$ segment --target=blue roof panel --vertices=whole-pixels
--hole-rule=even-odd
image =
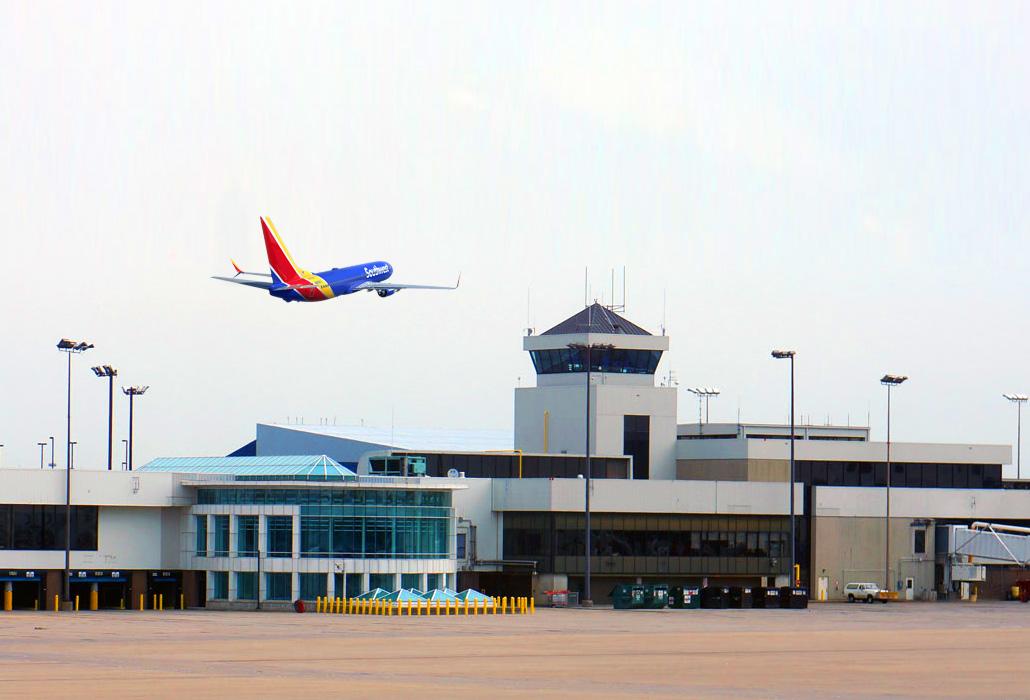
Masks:
[[[231,476],[251,477],[258,476],[274,478],[279,477],[321,477],[336,478],[357,476],[354,472],[325,455],[302,455],[298,456],[226,457],[180,457],[155,459],[140,468],[141,471],[204,474],[223,474]]]

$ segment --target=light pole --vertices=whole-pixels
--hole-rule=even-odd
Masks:
[[[886,463],[886,482],[885,529],[885,586],[887,591],[891,591],[889,570],[890,556],[890,494],[891,472],[891,392],[892,388],[901,384],[907,380],[908,376],[885,374],[880,381],[887,389],[887,426]]]
[[[580,358],[584,360],[586,375],[586,404],[585,427],[585,551],[584,596],[580,603],[584,606],[592,606],[591,585],[591,528],[590,505],[591,466],[590,447],[590,403],[592,360],[592,351],[597,350],[610,350],[615,347],[610,344],[570,343],[567,347],[580,353]]]
[[[699,437],[703,431],[702,424],[702,399],[704,402],[704,423],[709,422],[709,402],[710,398],[719,396],[721,392],[718,388],[712,387],[696,387],[692,388],[687,388],[688,392],[695,394],[698,398],[699,404]]]
[[[70,604],[70,579],[71,501],[70,497],[71,485],[71,455],[72,451],[71,428],[71,360],[73,355],[81,353],[94,347],[91,343],[66,339],[61,339],[57,345],[58,350],[67,354],[68,361],[67,384],[67,454],[66,477],[65,532],[65,565],[64,588],[64,601],[66,606]]]
[[[133,386],[129,387],[123,387],[123,393],[129,396],[129,430],[128,453],[127,459],[129,472],[133,469],[133,402],[135,397],[143,395],[149,387],[147,386]]]
[[[128,440],[122,438],[121,442],[123,443],[124,451],[124,459],[122,463],[122,469],[125,470],[127,469],[128,461]]]
[[[1021,480],[1021,411],[1022,405],[1028,401],[1028,396],[1024,394],[1011,394],[1005,393],[1003,397],[1017,405],[1017,480]]]
[[[91,368],[97,377],[109,379],[109,410],[108,433],[108,471],[112,470],[113,450],[113,382],[114,378],[118,373],[116,369],[109,365],[97,366]]]
[[[50,448],[50,461],[49,465],[51,469],[55,469],[55,440],[54,436],[49,436]]]
[[[792,350],[773,350],[771,354],[774,359],[790,359],[790,409],[789,444],[790,448],[789,459],[789,480],[790,566],[789,574],[793,588],[799,584],[796,566],[795,535],[795,409],[795,395],[794,362],[796,351]]]
[[[40,447],[40,469],[42,470],[44,467],[44,455],[45,447],[47,443],[45,442],[40,442],[36,444]]]

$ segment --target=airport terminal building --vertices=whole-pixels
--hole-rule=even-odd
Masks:
[[[677,423],[677,388],[656,385],[655,378],[670,338],[652,334],[596,303],[543,333],[522,339],[537,374],[536,386],[514,389],[514,431],[385,430],[363,427],[258,424],[254,441],[226,457],[157,459],[134,472],[75,470],[72,475],[72,590],[104,607],[149,605],[155,594],[193,606],[271,608],[319,596],[351,597],[372,588],[475,588],[495,594],[537,595],[556,589],[582,590],[585,567],[584,506],[587,439],[591,455],[591,567],[594,599],[602,603],[615,583],[638,581],[695,584],[785,585],[789,579],[790,487],[794,490],[797,562],[814,600],[841,600],[846,582],[884,582],[886,546],[889,587],[912,599],[957,599],[976,587],[984,597],[1000,597],[1022,570],[1018,562],[969,549],[953,532],[976,521],[1030,526],[1030,490],[1001,476],[1013,450],[1007,445],[891,443],[889,539],[887,534],[887,445],[871,440],[868,427],[802,425],[795,428],[796,482],[789,484],[790,429],[782,425]],[[64,566],[64,473],[47,469],[5,469],[0,494],[0,577],[18,608],[41,604],[60,592]],[[585,427],[589,365],[589,437]]]

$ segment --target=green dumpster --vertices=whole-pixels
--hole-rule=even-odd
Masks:
[[[626,584],[621,584],[613,588],[610,594],[615,609],[637,609],[645,607],[645,587],[640,585]]]
[[[643,607],[650,609],[663,609],[668,606],[669,598],[669,588],[667,584],[653,584],[644,587],[645,591],[644,596],[645,598]]]
[[[699,587],[693,587],[675,586],[670,589],[669,600],[669,606],[678,609],[699,609],[701,600]]]

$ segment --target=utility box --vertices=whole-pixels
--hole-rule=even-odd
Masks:
[[[753,589],[753,598],[752,603],[755,608],[780,608],[780,589],[775,587],[758,587]]]
[[[709,586],[703,588],[701,592],[701,607],[709,609],[724,609],[728,607],[730,601],[729,588],[718,586]]]
[[[729,592],[729,607],[734,608],[753,608],[753,591],[751,587],[730,587]]]
[[[663,609],[668,606],[669,598],[669,588],[667,584],[655,584],[644,586],[644,603],[643,607],[650,609]]]
[[[670,589],[669,600],[669,607],[677,609],[699,609],[701,605],[701,595],[699,587],[691,587],[675,586]]]
[[[613,588],[610,594],[615,609],[638,609],[647,607],[646,603],[647,595],[644,586],[640,585],[625,584],[621,584]]]
[[[784,587],[780,589],[780,607],[787,609],[808,609],[809,593],[807,588],[795,587]]]

